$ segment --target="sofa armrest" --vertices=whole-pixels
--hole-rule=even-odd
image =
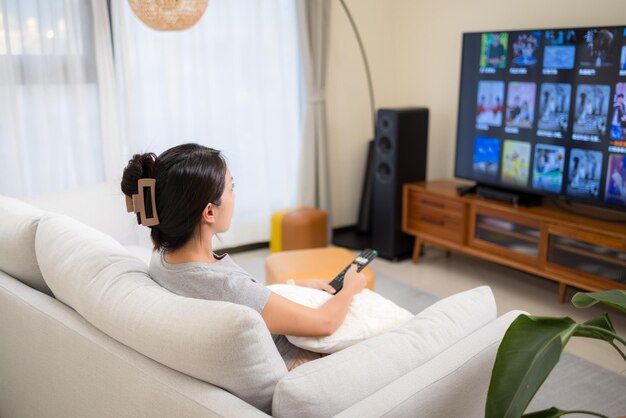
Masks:
[[[388,385],[372,395],[341,412],[335,417],[374,416],[397,417],[427,417],[431,418],[456,416],[471,417],[483,417],[487,393],[497,349],[504,334],[513,320],[525,312],[515,310],[507,313],[459,341],[434,358]]]

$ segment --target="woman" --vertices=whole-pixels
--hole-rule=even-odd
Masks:
[[[234,207],[234,180],[220,152],[197,144],[183,144],[167,150],[157,157],[154,153],[135,154],[124,170],[121,186],[122,191],[127,197],[128,210],[136,212],[138,222],[150,226],[154,250],[148,271],[153,279],[162,286],[177,294],[189,297],[230,302],[245,305],[259,312],[273,337],[275,343],[289,370],[320,355],[299,349],[288,342],[285,335],[318,337],[330,335],[343,323],[353,296],[361,291],[366,283],[365,276],[352,266],[346,275],[342,290],[317,310],[293,302],[273,293],[232,261],[228,255],[217,256],[212,250],[213,236],[229,229]],[[334,293],[334,289],[322,280],[308,280],[298,284]],[[154,179],[154,189],[141,182],[141,193],[138,192],[140,179]]]

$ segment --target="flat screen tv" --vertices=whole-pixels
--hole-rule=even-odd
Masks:
[[[608,27],[522,30],[473,33],[464,33],[463,42],[455,169],[456,177],[475,181],[481,184],[523,192],[544,195],[562,196],[584,202],[626,210],[626,58],[626,27]]]

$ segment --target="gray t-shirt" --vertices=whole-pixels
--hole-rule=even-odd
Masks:
[[[148,271],[153,280],[163,287],[176,294],[187,297],[228,302],[245,305],[261,313],[272,292],[265,286],[256,282],[253,277],[239,266],[226,254],[220,257],[213,263],[192,262],[188,263],[172,264],[165,262],[162,251],[153,252]],[[290,343],[284,335],[272,334],[273,340],[287,366],[295,357],[299,349]]]

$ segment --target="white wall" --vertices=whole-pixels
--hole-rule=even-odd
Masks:
[[[378,107],[427,106],[430,110],[428,169],[428,179],[453,176],[461,49],[461,33],[469,31],[478,31],[600,25],[626,25],[626,0],[527,0],[523,2],[506,0],[346,0],[359,27],[371,65]],[[349,23],[337,1],[333,3],[327,89],[328,97],[332,216],[334,226],[344,226],[356,223],[365,160],[366,142],[373,135],[368,110],[367,87],[356,41],[350,30]]]
[[[374,134],[374,128],[370,109],[366,75],[356,38],[352,30],[347,16],[338,0],[332,0],[329,54],[329,61],[327,69],[327,102],[331,195],[331,220],[334,227],[356,224],[366,159],[367,144]],[[394,72],[394,45],[393,26],[395,22],[393,7],[389,7],[391,2],[380,0],[345,0],[360,32],[369,60],[377,107],[393,106],[394,102],[395,82],[389,75]]]

